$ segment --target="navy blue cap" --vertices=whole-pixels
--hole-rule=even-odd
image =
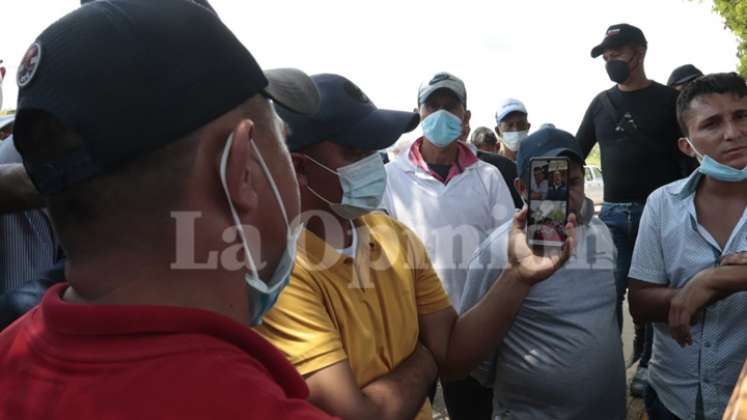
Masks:
[[[603,54],[605,50],[609,49],[618,48],[624,46],[640,46],[647,47],[647,41],[642,31],[638,28],[629,24],[624,23],[612,25],[608,28],[605,34],[605,37],[602,42],[591,50],[591,57],[595,58]]]
[[[33,111],[49,113],[82,138],[83,145],[56,160],[43,162],[24,161],[30,176],[39,191],[44,194],[59,192],[74,184],[110,171],[131,160],[181,138],[238,106],[256,94],[265,95],[295,111],[313,113],[318,110],[318,94],[309,77],[297,70],[277,70],[274,75],[263,73],[254,58],[212,10],[201,4],[183,0],[98,0],[87,3],[51,25],[41,33],[25,54],[19,66],[17,80],[19,91],[14,136],[18,150],[25,157],[30,136]],[[292,80],[296,80],[299,93],[292,89]]]
[[[698,68],[691,64],[686,64],[675,69],[671,74],[667,82],[667,86],[673,87],[687,83],[703,75],[703,73]]]
[[[320,109],[318,114],[311,116],[305,116],[289,112],[281,106],[277,108],[279,115],[290,125],[291,133],[286,139],[290,151],[297,151],[305,147],[325,141],[364,150],[382,150],[394,144],[401,135],[416,128],[419,122],[419,115],[411,112],[378,109],[363,91],[345,77],[334,74],[318,74],[311,77],[320,93]]]
[[[583,153],[578,143],[572,135],[565,131],[553,128],[545,128],[530,135],[522,141],[517,157],[517,168],[519,177],[523,179],[527,179],[530,172],[530,159],[542,157],[558,157],[563,156],[568,157],[582,164],[584,163]]]

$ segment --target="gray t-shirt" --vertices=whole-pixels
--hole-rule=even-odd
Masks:
[[[589,224],[578,228],[576,253],[564,266],[549,278],[533,287],[494,356],[480,366],[472,375],[486,385],[492,385],[494,390],[494,415],[495,419],[622,420],[625,416],[626,393],[625,370],[621,339],[615,313],[617,296],[614,277],[615,250],[608,228],[595,216]],[[473,255],[466,284],[459,307],[460,313],[464,313],[481,299],[491,287],[507,263],[510,222],[495,230]]]

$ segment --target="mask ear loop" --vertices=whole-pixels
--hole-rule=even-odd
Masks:
[[[290,226],[289,221],[285,207],[278,189],[273,177],[272,176],[261,153],[255,143],[253,139],[250,139],[250,144],[253,149],[258,156],[260,165],[272,189],[280,209],[288,230],[287,236],[290,236]]]
[[[230,154],[230,150],[234,140],[233,133],[231,133],[228,138],[221,158],[220,167],[220,177],[221,181],[238,234],[242,242],[243,247],[247,263],[254,279],[259,279],[258,271],[254,261],[249,251],[248,242],[245,235],[242,224],[239,218],[231,199],[227,183],[226,177],[227,161]],[[258,280],[257,284],[252,283],[256,288],[260,283],[264,286],[264,283]],[[249,283],[251,279],[246,276],[245,275],[245,278]]]
[[[689,137],[685,137],[685,138],[687,142],[695,153],[700,162],[701,161],[705,158],[704,157],[695,147],[692,143]]]
[[[307,183],[304,187],[307,189],[314,195],[325,203],[329,205],[336,204],[329,200],[324,197],[314,189]],[[314,163],[320,167],[335,175],[339,178],[340,176],[338,172],[333,170],[320,162],[319,162],[310,156],[302,154],[307,158]]]
[[[339,176],[339,173],[336,171],[323,164],[310,156],[306,154],[303,154],[303,155],[317,165],[331,173]]]
[[[297,240],[303,227],[300,223],[293,230],[290,224],[286,209],[276,183],[270,171],[262,154],[256,144],[252,137],[250,144],[257,155],[260,165],[266,178],[270,185],[282,214],[284,220],[286,225],[286,245],[287,249],[295,249]],[[248,282],[256,288],[266,293],[274,293],[280,287],[284,285],[283,279],[270,279],[277,280],[274,284],[267,284],[260,280],[258,276],[253,279],[248,279]],[[295,255],[295,251],[290,254]],[[293,264],[292,260],[289,264]]]

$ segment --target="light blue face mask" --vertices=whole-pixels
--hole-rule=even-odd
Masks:
[[[323,197],[307,184],[307,188],[317,197],[329,205],[331,210],[341,217],[350,220],[357,218],[378,208],[382,200],[386,187],[386,172],[381,155],[377,152],[365,158],[348,165],[338,168],[336,171],[308,156],[306,157],[320,167],[338,176],[343,193],[341,203],[335,203]]]
[[[689,138],[685,138],[697,156],[700,162],[699,172],[713,179],[724,182],[741,182],[747,180],[747,166],[740,170],[734,168],[720,163],[706,155],[702,155],[693,145]]]
[[[430,142],[439,147],[446,147],[458,139],[462,132],[462,120],[454,114],[442,109],[427,116],[422,122],[422,129],[425,136]]]
[[[250,325],[255,326],[262,324],[262,317],[275,304],[280,293],[289,282],[294,264],[296,251],[296,245],[302,229],[302,225],[296,225],[293,230],[289,223],[285,207],[275,182],[259,150],[252,139],[250,143],[258,158],[261,167],[272,189],[284,220],[286,224],[287,240],[285,249],[270,279],[265,281],[260,278],[256,265],[251,255],[246,237],[240,220],[231,199],[226,180],[226,168],[231,146],[233,142],[233,133],[226,142],[220,165],[220,176],[222,184],[236,228],[244,249],[249,272],[245,274],[245,280],[247,284],[249,309],[250,313],[249,320]]]

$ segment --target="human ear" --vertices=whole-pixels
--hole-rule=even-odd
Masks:
[[[233,131],[229,140],[231,143],[229,146],[225,172],[226,184],[231,200],[238,213],[249,211],[258,207],[258,195],[252,182],[258,168],[256,165],[252,167],[250,156],[251,143],[254,132],[254,125],[252,121],[247,119],[239,122]]]

